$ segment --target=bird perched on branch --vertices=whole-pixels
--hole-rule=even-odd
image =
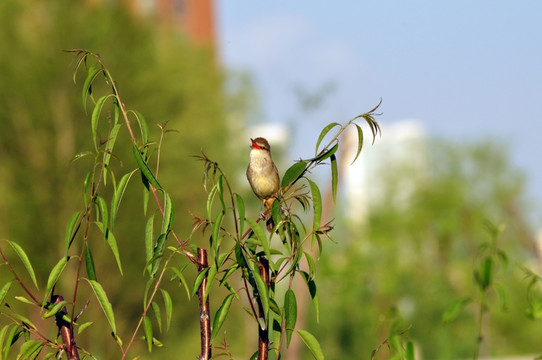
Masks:
[[[256,196],[262,200],[264,208],[262,213],[268,229],[271,232],[274,226],[271,214],[272,205],[280,188],[280,180],[278,171],[271,157],[270,146],[268,142],[265,138],[259,137],[255,139],[251,139],[250,161],[246,172],[247,178],[252,189]]]

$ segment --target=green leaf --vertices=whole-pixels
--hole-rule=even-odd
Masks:
[[[145,336],[148,348],[148,351],[150,352],[152,351],[152,347],[153,341],[152,343],[153,335],[152,325],[148,316],[144,316],[143,321],[144,319],[144,328]]]
[[[155,277],[154,276],[158,270],[161,260],[160,260],[163,254],[165,241],[167,237],[167,234],[161,234],[158,238],[156,244],[153,249],[153,258],[149,261],[152,263],[151,270],[151,277]]]
[[[471,300],[470,298],[461,298],[451,303],[446,309],[442,317],[442,320],[445,324],[453,322],[458,316],[460,312]]]
[[[13,281],[8,281],[10,282],[5,283],[0,291],[0,304],[2,304],[3,303],[6,296],[11,286],[12,282]],[[1,342],[0,345],[1,347]]]
[[[269,243],[266,236],[264,231],[254,220],[250,218],[245,219],[251,228],[263,248],[267,258],[269,260],[271,256],[270,248]]]
[[[296,331],[303,341],[308,348],[311,352],[315,359],[319,360],[323,360],[324,359],[324,355],[322,351],[319,343],[315,337],[307,331],[303,330],[296,330]]]
[[[307,263],[309,267],[309,274],[310,278],[314,278],[314,276],[316,272],[316,268],[314,260],[311,255],[307,252],[304,252],[305,257],[307,261]]]
[[[338,170],[337,161],[335,155],[332,155],[330,159],[331,161],[332,181],[332,192],[334,203],[336,200],[337,189],[338,181]]]
[[[296,322],[297,318],[297,304],[295,294],[290,288],[286,291],[284,303],[285,315],[285,321],[287,341],[287,345],[289,346],[291,339],[292,334],[295,327]]]
[[[482,266],[480,270],[475,272],[475,279],[478,284],[482,290],[486,290],[490,285],[492,280],[493,265],[493,261],[490,257],[486,257],[482,263]]]
[[[25,267],[31,278],[36,288],[38,288],[38,287],[34,271],[30,261],[28,257],[20,245],[12,241],[7,240],[8,242],[19,257],[21,261]]]
[[[104,155],[104,166],[108,168],[110,161],[114,146],[120,129],[122,125],[121,123],[116,123],[111,130],[107,143],[107,146]],[[115,117],[118,118],[118,107],[115,103]]]
[[[258,298],[261,303],[263,311],[263,321],[259,321],[260,327],[264,330],[266,329],[266,325],[268,317],[269,309],[269,294],[267,285],[262,277],[258,272],[259,268],[257,266],[256,270],[252,274],[254,278],[258,292]]]
[[[172,316],[172,309],[173,309],[171,296],[170,295],[166,290],[162,289],[161,290],[164,302],[166,314],[166,330],[169,330],[171,322]]]
[[[104,225],[101,228],[102,233],[105,235],[105,231],[107,228],[109,216],[108,218],[108,210],[107,205],[104,199],[100,196],[96,196],[94,199],[95,204],[98,206],[99,211],[101,219],[101,223]]]
[[[101,306],[114,334],[116,335],[116,328],[114,314],[112,306],[108,299],[107,295],[102,286],[97,281],[93,280],[87,280],[91,286]]]
[[[122,265],[116,239],[113,233],[108,229],[104,229],[104,225],[100,222],[96,222],[97,227],[104,233],[104,236],[115,258],[120,274],[123,275]]]
[[[306,283],[312,300],[315,307],[317,322],[319,322],[319,300],[317,292],[316,284],[312,278],[304,271],[299,271]]]
[[[211,336],[211,341],[215,338],[218,333],[219,330],[223,324],[228,313],[233,299],[234,298],[234,294],[229,294],[224,300],[222,304],[215,314],[215,317],[213,321],[213,324]]]
[[[150,261],[153,256],[153,231],[154,213],[147,221],[145,231],[145,244],[146,264]],[[150,274],[150,266],[148,269]]]
[[[210,219],[212,218],[212,207],[214,199],[215,196],[217,192],[218,186],[216,183],[211,190],[208,195],[206,207],[207,209],[207,218]]]
[[[309,183],[311,191],[312,196],[314,213],[313,222],[313,231],[316,232],[320,228],[322,212],[322,205],[321,194],[319,189],[316,183],[308,179],[307,180]]]
[[[114,226],[114,225],[121,201],[127,187],[128,183],[132,176],[137,170],[133,170],[123,176],[117,186],[114,190],[114,193],[111,201],[110,220],[110,227],[112,231]]]
[[[245,211],[245,207],[244,202],[242,198],[239,194],[235,194],[236,198],[236,202],[238,214],[239,228],[239,233],[242,234],[244,233],[244,227]]]
[[[135,144],[133,144],[132,149],[133,154],[137,164],[142,174],[148,182],[154,186],[156,188],[161,188],[161,186],[158,182],[150,168],[149,168],[147,163],[143,158],[142,154],[141,153]]]
[[[49,275],[47,283],[47,287],[44,299],[48,299],[51,293],[53,287],[56,283],[57,282],[59,277],[63,271],[67,263],[72,257],[68,256],[64,257],[62,257],[55,266],[54,266]]]
[[[149,131],[147,123],[145,119],[141,113],[137,111],[133,111],[134,115],[135,115],[139,125],[142,137],[142,143],[145,144],[149,143],[150,134]]]
[[[78,211],[73,214],[68,222],[66,229],[65,238],[65,251],[67,256],[68,252],[68,251],[71,244],[75,235],[79,228],[79,224],[80,224],[79,220],[83,212],[82,211]]]
[[[303,175],[307,167],[307,162],[305,161],[299,161],[294,164],[289,168],[286,171],[282,179],[281,186],[282,187],[288,186],[289,185],[294,182]]]
[[[87,328],[93,324],[93,322],[86,322],[82,324],[78,327],[78,334],[80,334]]]
[[[17,360],[22,359],[27,359],[31,358],[35,359],[45,344],[44,342],[36,340],[26,340],[21,346]]]
[[[174,221],[175,213],[175,212],[174,204],[171,197],[168,193],[164,192],[164,214],[162,223],[161,232],[163,234],[168,233],[171,228]]]
[[[204,290],[203,301],[205,302],[210,291],[210,289],[212,285],[212,283],[218,272],[217,266],[216,262],[213,262],[209,268],[209,271],[207,277],[207,285],[205,289]]]
[[[194,282],[193,288],[192,291],[192,296],[194,296],[200,288],[203,281],[207,275],[209,268],[206,268],[201,271],[198,274]]]
[[[223,210],[221,211],[220,211],[215,220],[213,224],[211,239],[211,247],[215,247],[214,248],[217,253],[220,246],[220,232],[222,220],[225,214],[224,210]]]
[[[319,153],[318,149],[321,142],[327,133],[332,129],[337,126],[340,126],[340,124],[335,122],[328,124],[322,131],[319,136],[318,140],[316,144],[315,151],[315,155]]]
[[[12,345],[13,345],[20,335],[22,331],[21,331],[19,326],[12,326],[11,330],[6,338],[5,344],[3,348],[3,359],[8,359],[8,357],[9,351]]]
[[[49,318],[55,315],[59,312],[63,310],[62,309],[68,302],[65,300],[63,300],[58,303],[54,304],[54,306],[49,310],[42,315],[42,318],[45,319]]]
[[[306,160],[309,161],[316,161],[321,162],[324,160],[325,160],[335,154],[338,149],[338,143],[336,143],[332,148],[317,156],[313,158],[309,159]]]
[[[87,93],[91,94],[91,85],[98,73],[102,71],[101,67],[97,67],[93,64],[89,69],[87,75],[86,79],[85,79],[82,91],[82,100],[85,111],[86,111],[86,107]]]
[[[85,248],[85,263],[86,267],[87,275],[90,280],[97,280],[93,258],[91,251],[88,245]]]
[[[99,98],[93,110],[91,117],[91,125],[93,140],[94,145],[96,150],[98,149],[99,145],[97,141],[97,133],[98,123],[99,117],[105,101],[110,97],[114,95],[108,94],[110,95],[105,95]]]
[[[407,345],[406,346],[405,354],[406,360],[415,360],[415,352],[414,345],[412,341],[408,341]]]
[[[30,305],[34,305],[36,304],[32,301],[23,296],[14,296],[15,299],[23,303],[30,304]]]
[[[186,263],[180,270],[176,268],[172,267],[169,268],[174,272],[175,276],[179,277],[180,281],[184,287],[188,298],[190,301],[191,295],[190,291],[188,287],[188,283],[185,278],[182,272],[186,266]],[[172,277],[172,281],[173,279],[175,277]]]
[[[31,327],[31,328],[36,330],[37,328],[28,318],[19,314],[15,313],[11,313],[10,316],[18,320],[26,325],[26,326]]]
[[[160,332],[162,332],[162,325],[161,312],[160,308],[157,303],[153,301],[152,303],[151,301],[151,306],[153,309],[158,326]]]
[[[358,142],[357,151],[355,156],[354,159],[351,164],[352,164],[356,161],[358,157],[361,152],[363,144],[363,132],[360,126],[354,123],[355,126],[357,130],[358,138]]]

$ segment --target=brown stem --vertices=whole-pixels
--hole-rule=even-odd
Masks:
[[[66,353],[68,360],[78,360],[80,359],[75,340],[73,330],[69,322],[65,321],[62,316],[67,313],[66,307],[63,307],[61,312],[59,312],[55,315],[56,319],[56,323],[62,338],[63,343]],[[64,300],[62,296],[58,295],[54,295],[52,298],[52,302],[56,304]]]
[[[201,360],[209,360],[211,357],[211,328],[210,321],[209,300],[208,295],[204,302],[204,293],[207,286],[207,276],[205,276],[197,292],[199,301],[200,319],[201,341],[201,353],[197,358]],[[199,272],[203,271],[208,268],[207,251],[202,248],[197,248],[197,267]]]
[[[268,358],[269,343],[267,326],[263,329],[258,321],[258,360],[267,360]],[[265,257],[261,257],[258,265],[260,270],[260,274],[266,285],[269,287],[269,262]],[[261,293],[257,300],[259,311],[259,316],[265,320],[266,315],[263,310],[263,307],[261,299],[262,294]]]

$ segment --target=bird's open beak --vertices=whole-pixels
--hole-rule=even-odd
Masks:
[[[258,149],[261,149],[254,140],[254,139],[251,138],[252,146],[251,144],[250,148]]]

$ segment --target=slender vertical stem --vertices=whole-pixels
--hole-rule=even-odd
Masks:
[[[204,294],[207,287],[207,276],[205,276],[197,292],[199,301],[200,319],[201,341],[201,352],[197,359],[204,360],[209,360],[211,357],[211,328],[210,321],[209,300],[208,295],[204,302]],[[203,271],[208,268],[207,252],[208,251],[202,248],[197,248],[197,267],[199,272]]]
[[[267,360],[268,358],[269,343],[268,334],[268,325],[263,329],[258,321],[258,360]],[[269,286],[269,262],[265,257],[261,257],[258,265],[260,270],[260,274],[266,285]],[[262,293],[257,300],[259,310],[259,314],[260,318],[264,318],[266,321],[261,299]]]
[[[62,338],[62,340],[64,347],[68,360],[78,360],[80,359],[73,331],[71,324],[63,319],[62,316],[68,312],[64,306],[61,312],[57,313],[56,318],[56,323]],[[56,304],[64,300],[62,296],[56,295],[52,297],[52,302]]]

